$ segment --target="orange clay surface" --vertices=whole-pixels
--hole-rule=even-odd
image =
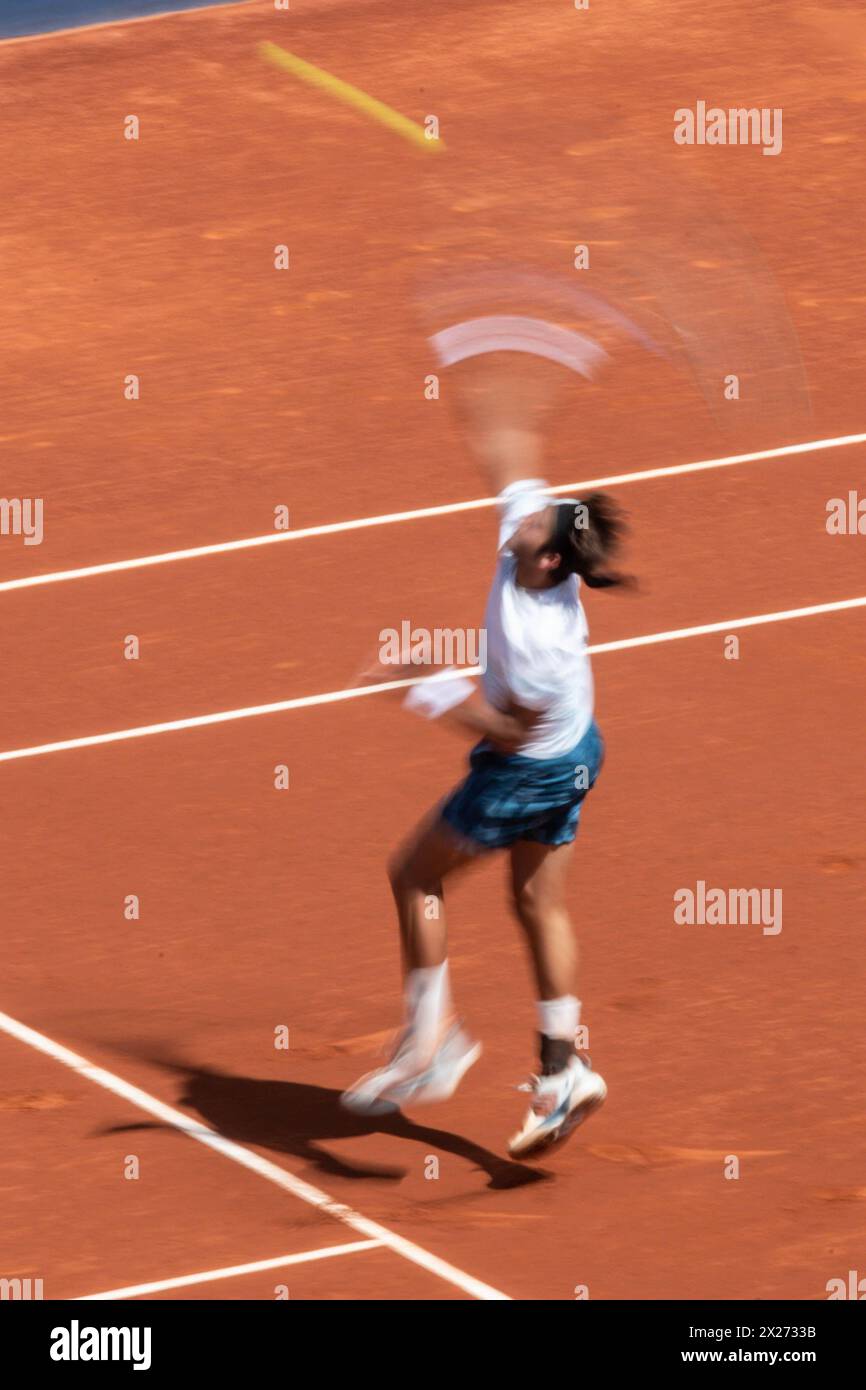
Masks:
[[[585,811],[572,880],[590,1050],[611,1089],[608,1104],[566,1147],[530,1169],[503,1157],[533,1053],[532,987],[496,860],[456,884],[448,900],[456,997],[486,1052],[451,1103],[366,1125],[337,1109],[338,1091],[370,1065],[400,1014],[395,935],[383,863],[394,841],[462,774],[462,747],[381,696],[1,765],[4,968],[0,1008],[516,1299],[624,1298],[823,1299],[827,1280],[862,1266],[866,1223],[862,926],[866,892],[863,774],[864,619],[858,610],[743,631],[738,661],[725,660],[723,634],[597,656],[595,666],[607,768]],[[6,135],[0,238],[3,495],[45,498],[45,543],[0,537],[0,580],[268,532],[282,503],[294,528],[485,495],[447,402],[423,399],[430,356],[411,304],[415,277],[460,264],[522,263],[569,275],[577,241],[634,266],[676,226],[669,197],[684,171],[723,205],[786,300],[812,392],[807,424],[768,409],[725,431],[681,369],[636,361],[596,388],[550,450],[553,483],[863,431],[862,135],[866,111],[866,19],[858,9],[628,0],[578,13],[564,3],[320,6],[296,2],[287,16],[261,4],[0,46],[0,102]],[[341,688],[389,625],[464,626],[480,622],[495,536],[484,510],[0,595],[3,689],[1,750]],[[356,1240],[338,1223],[8,1036],[0,1036],[1,1276],[43,1277],[46,1297],[67,1298]],[[861,445],[624,487],[638,595],[588,597],[592,640],[599,642],[866,594],[866,538],[826,535],[825,503],[865,484]],[[174,1291],[168,1297],[291,1298],[448,1299],[465,1293],[388,1250],[377,1250]],[[267,37],[419,120],[436,113],[448,148],[431,157],[261,62],[255,46]],[[784,108],[785,151],[675,147],[672,111],[697,101]],[[696,884],[783,889],[784,930],[674,925],[673,892]],[[699,216],[680,253],[709,296],[726,247]],[[745,312],[746,289],[718,305],[722,321]],[[273,270],[276,244],[290,245],[291,271]],[[137,144],[120,135],[128,113],[142,120]],[[141,400],[123,399],[126,374],[141,376]],[[128,633],[141,639],[140,661],[121,658]],[[286,763],[291,790],[274,790],[274,766]],[[135,893],[142,917],[125,921],[122,902]],[[140,1179],[124,1180],[127,1156],[140,1158]],[[274,1050],[277,1026],[289,1027],[289,1051]]]

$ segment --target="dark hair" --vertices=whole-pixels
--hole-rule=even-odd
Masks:
[[[623,513],[607,494],[595,492],[578,501],[572,500],[557,502],[552,535],[542,548],[543,553],[560,554],[560,563],[551,573],[553,584],[559,584],[572,574],[576,574],[591,588],[634,586],[634,577],[607,568],[608,564],[619,548],[626,529]]]

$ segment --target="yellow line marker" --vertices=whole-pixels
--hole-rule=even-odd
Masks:
[[[357,88],[271,42],[265,41],[259,45],[260,54],[272,64],[291,73],[311,86],[318,87],[346,105],[353,107],[365,115],[394,131],[410,142],[432,152],[444,148],[442,139],[428,139],[425,128]]]

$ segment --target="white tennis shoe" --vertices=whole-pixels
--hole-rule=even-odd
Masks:
[[[386,1065],[364,1075],[340,1097],[340,1102],[344,1108],[356,1114],[374,1116],[392,1113],[407,1105],[426,1104],[446,1100],[455,1092],[463,1076],[482,1053],[481,1045],[471,1040],[458,1023],[452,1023],[432,1053],[420,1051],[414,1031],[407,1028],[398,1038],[392,1057]]]
[[[565,1069],[550,1076],[534,1077],[518,1089],[532,1092],[533,1098],[521,1129],[509,1140],[508,1149],[512,1156],[523,1157],[564,1139],[597,1108],[602,1104],[607,1094],[607,1087],[602,1077],[575,1054]]]

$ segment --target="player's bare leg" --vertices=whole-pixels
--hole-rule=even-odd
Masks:
[[[403,1105],[427,1103],[445,1099],[453,1093],[463,1076],[480,1054],[481,1046],[470,1039],[455,1018],[448,971],[443,882],[450,875],[475,860],[476,855],[466,850],[435,812],[422,823],[390,863],[389,875],[398,913],[405,980],[405,1024],[387,1065],[361,1077],[342,1097],[342,1104],[355,1112],[371,1115],[391,1112]]]
[[[566,877],[572,854],[573,845],[550,846],[521,840],[511,849],[511,873],[515,911],[527,939],[536,979],[541,1058],[540,1074],[529,1083],[533,1098],[521,1129],[508,1143],[512,1155],[528,1155],[563,1139],[603,1101],[607,1092],[604,1080],[578,1057],[575,1050],[580,1004],[575,996],[578,949],[565,898]]]
[[[392,858],[388,872],[398,914],[404,970],[439,967],[446,960],[447,940],[443,888],[444,878],[475,861],[478,855],[467,852],[434,810],[418,827]]]
[[[533,964],[539,1000],[553,1000],[575,993],[578,956],[576,937],[566,905],[566,880],[573,854],[573,843],[554,847],[529,841],[520,841],[511,849],[511,880],[515,912],[526,937]]]

